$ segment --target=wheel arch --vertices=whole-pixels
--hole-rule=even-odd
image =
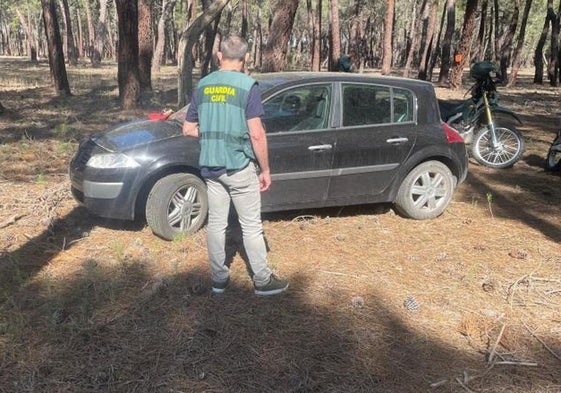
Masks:
[[[135,219],[145,219],[145,211],[147,199],[151,189],[152,189],[156,182],[161,179],[172,174],[181,173],[189,173],[201,178],[200,171],[198,168],[183,164],[171,164],[166,166],[161,166],[152,172],[144,179],[135,199],[133,215]]]
[[[432,154],[428,154],[424,150],[423,152],[419,152],[410,157],[402,167],[396,180],[400,184],[396,187],[392,187],[392,192],[390,196],[391,201],[395,201],[398,192],[399,186],[413,169],[424,162],[433,161],[439,161],[448,167],[454,177],[455,182],[454,187],[456,187],[461,178],[461,169],[450,156],[445,155],[441,152],[429,152]]]

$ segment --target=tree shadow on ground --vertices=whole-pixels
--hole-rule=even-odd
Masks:
[[[514,386],[511,392],[522,392],[559,385],[559,370],[549,365],[537,372],[530,369],[486,370],[482,366],[482,355],[469,355],[407,326],[407,317],[390,312],[376,293],[369,293],[360,306],[341,307],[340,302],[347,300],[334,288],[324,289],[329,306],[313,305],[306,300],[311,278],[301,274],[292,277],[288,294],[271,298],[256,297],[241,283],[234,282],[225,295],[212,295],[204,285],[208,273],[197,269],[181,272],[173,276],[154,279],[149,261],[135,260],[121,262],[111,267],[89,258],[83,261],[81,270],[61,283],[37,279],[3,307],[0,380],[0,391],[16,391],[163,392],[181,391],[196,392],[382,392],[464,391],[454,378],[465,371],[471,379],[464,381],[467,388],[499,391],[503,385]],[[440,389],[432,390],[429,384],[448,379]]]
[[[560,177],[554,173],[543,173],[539,179],[525,168],[517,167],[495,170],[474,165],[470,165],[470,170],[465,184],[460,186],[463,188],[461,200],[467,203],[472,203],[475,198],[492,205],[494,216],[512,220],[517,220],[539,231],[551,239],[557,242],[561,241],[561,223],[553,219],[561,214],[559,202],[561,198],[561,190],[559,186]],[[537,158],[529,157],[529,162],[537,162]]]
[[[291,287],[286,294],[269,298],[254,296],[247,279],[241,281],[235,277],[224,295],[213,295],[209,289],[208,270],[198,265],[167,275],[158,274],[158,262],[150,258],[120,258],[111,263],[86,256],[79,262],[77,270],[55,279],[43,270],[62,247],[55,247],[53,252],[37,252],[46,243],[58,245],[63,239],[69,247],[100,221],[85,219],[83,209],[77,208],[54,224],[52,231],[47,231],[1,259],[2,277],[17,273],[19,280],[8,283],[0,305],[0,392],[24,391],[43,392],[61,391],[92,392],[379,392],[461,391],[465,389],[498,391],[507,386],[511,392],[553,392],[561,388],[561,374],[555,362],[544,362],[539,369],[508,367],[485,368],[484,354],[462,350],[412,326],[419,326],[424,314],[392,311],[381,294],[374,290],[354,300],[334,285],[320,288],[314,285],[314,273],[303,271],[290,277]],[[321,291],[321,302],[310,302],[310,291]],[[430,388],[432,383],[441,384],[439,388]],[[554,337],[546,337],[548,342],[556,342]],[[539,359],[539,353],[528,355]]]

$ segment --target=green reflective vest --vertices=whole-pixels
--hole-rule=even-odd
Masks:
[[[247,166],[250,160],[255,158],[250,139],[245,110],[247,103],[250,89],[255,84],[255,80],[241,72],[229,71],[215,71],[204,78],[200,81],[197,88],[198,108],[201,153],[199,160],[199,166],[216,167],[223,167],[229,170],[241,169]]]

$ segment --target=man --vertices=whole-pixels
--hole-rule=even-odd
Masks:
[[[248,57],[246,40],[237,36],[228,36],[222,42],[217,56],[220,63],[220,69],[201,79],[193,96],[183,127],[184,136],[199,137],[201,150],[199,161],[201,173],[207,184],[209,208],[207,231],[207,244],[213,284],[212,289],[214,293],[223,293],[229,283],[229,269],[225,262],[225,237],[231,200],[234,204],[242,230],[243,241],[250,267],[256,295],[276,295],[288,289],[288,282],[275,276],[269,268],[261,218],[261,201],[260,192],[268,190],[271,182],[266,134],[261,119],[264,113],[260,93],[256,81],[242,72]]]

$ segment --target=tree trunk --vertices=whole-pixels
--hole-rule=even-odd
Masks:
[[[526,0],[526,3],[522,19],[516,47],[513,55],[512,64],[512,71],[508,77],[508,81],[507,86],[511,87],[515,86],[517,77],[520,67],[521,60],[520,58],[522,50],[524,44],[526,28],[529,16],[532,0]]]
[[[359,0],[354,0],[354,9],[351,26],[350,37],[350,43],[349,56],[351,59],[353,69],[354,68],[360,68],[360,66],[363,62],[363,57],[362,46],[363,38],[365,34],[364,27],[364,20],[362,16],[363,8],[363,3]]]
[[[393,47],[392,43],[393,31],[393,25],[395,6],[395,0],[386,0],[386,9],[384,30],[383,47],[383,51],[382,66],[381,71],[382,75],[389,75],[391,71],[392,59],[392,53]]]
[[[32,62],[37,62],[37,48],[34,43],[33,38],[33,30],[32,26],[31,21],[26,19],[21,12],[17,6],[15,9],[18,17],[23,28],[25,33],[26,39],[27,50],[27,54]]]
[[[545,46],[546,41],[549,30],[550,22],[554,20],[555,16],[553,9],[553,0],[548,0],[547,6],[547,10],[543,28],[539,39],[534,52],[534,64],[535,68],[534,79],[534,83],[539,84],[543,84],[544,62],[544,55],[543,50]]]
[[[478,4],[478,0],[467,0],[466,8],[462,32],[458,48],[458,54],[461,58],[459,62],[455,62],[451,70],[450,77],[450,86],[454,89],[458,89],[462,87],[463,70],[469,63],[470,50],[472,38],[476,21],[477,8]]]
[[[559,69],[559,40],[560,30],[561,8],[561,2],[556,16],[552,20],[552,24],[550,44],[550,54],[548,70],[548,78],[551,86],[558,87]]]
[[[438,6],[438,0],[432,0],[431,5],[427,4],[427,11],[428,15],[425,19],[427,23],[426,29],[423,29],[424,33],[423,32],[424,42],[424,47],[421,54],[419,66],[418,79],[423,80],[427,80],[427,68],[431,55],[431,51],[433,44],[437,14]]]
[[[248,4],[247,0],[241,0],[242,18],[241,31],[241,35],[246,41],[249,37],[248,36]]]
[[[263,37],[263,32],[261,22],[261,10],[260,7],[257,11],[257,14],[254,19],[254,26],[255,24],[254,33],[254,43],[253,62],[254,68],[259,69],[262,67],[262,59]]]
[[[286,64],[286,56],[290,37],[298,4],[298,0],[278,0],[273,14],[274,16],[269,30],[270,32],[263,54],[263,61],[262,72],[275,72],[283,70]]]
[[[157,39],[152,61],[152,74],[160,71],[160,67],[164,57],[164,53],[166,38],[166,21],[171,14],[176,3],[176,0],[163,0],[162,5],[160,18],[158,19],[157,30]]]
[[[153,56],[153,51],[152,28],[151,24],[152,14],[151,8],[149,0],[138,0],[138,46],[139,56],[138,60],[139,66],[139,78],[141,91],[152,91],[151,74],[151,64]]]
[[[314,9],[313,5],[312,0],[307,0],[307,9],[308,25],[311,36],[311,44],[309,45],[310,67],[310,71],[320,71],[320,65],[321,63],[320,54],[321,36],[320,38],[321,15],[317,11],[319,8],[321,11],[321,4],[322,0],[316,0],[317,9]]]
[[[329,60],[328,67],[329,71],[337,71],[339,68],[339,60],[341,56],[341,45],[340,30],[339,11],[339,7],[338,0],[329,0],[329,14],[330,18],[329,25]]]
[[[514,4],[513,15],[511,21],[502,41],[501,48],[499,56],[500,60],[500,72],[501,78],[507,78],[507,71],[511,60],[513,39],[517,28],[519,15],[520,5],[520,0],[515,0]]]
[[[94,67],[100,67],[103,55],[103,51],[104,45],[106,41],[107,35],[106,23],[107,9],[107,0],[100,0],[99,11],[99,17],[96,25],[95,32],[95,36],[91,56],[91,62]]]
[[[408,44],[409,48],[407,52],[406,60],[403,71],[403,77],[408,78],[409,74],[413,60],[414,55],[417,51],[417,47],[419,42],[417,35],[417,30],[418,26],[416,22],[417,18],[416,11],[417,13],[417,0],[413,0],[413,7],[411,15],[411,22],[409,34]]]
[[[215,46],[215,42],[222,13],[221,11],[216,17],[213,24],[208,24],[205,29],[204,36],[204,48],[203,59],[201,69],[201,78],[207,75],[214,69],[218,69],[217,59],[213,58]],[[205,12],[210,7],[211,1],[207,0],[202,0],[203,12]]]
[[[76,8],[76,17],[78,29],[77,50],[78,58],[83,58],[84,56],[84,34],[81,16],[79,11],[80,10]]]
[[[138,5],[137,0],[115,0],[118,17],[118,75],[119,95],[122,109],[133,109],[138,107],[140,96],[139,65],[138,61],[139,57],[138,32]]]
[[[57,16],[55,0],[41,0],[43,19],[47,40],[49,63],[51,75],[53,82],[55,93],[60,96],[70,96],[71,94],[66,71],[62,47],[62,43]]]
[[[67,52],[67,60],[72,66],[76,66],[78,62],[78,55],[76,47],[74,43],[74,37],[72,28],[71,17],[68,2],[68,0],[61,0],[64,16],[66,28]]]
[[[477,45],[475,49],[475,53],[473,57],[475,61],[479,61],[485,59],[486,45],[486,33],[485,35],[487,24],[487,20],[488,0],[483,0],[481,6],[479,29],[477,39]]]
[[[84,4],[86,13],[87,25],[88,32],[87,51],[86,51],[91,60],[93,58],[93,54],[95,38],[95,31],[92,18],[90,9],[89,0],[84,0]]]
[[[178,55],[179,62],[178,69],[178,104],[180,107],[185,105],[187,99],[192,93],[193,87],[192,74],[194,66],[191,52],[193,47],[206,27],[219,15],[230,0],[215,0],[206,11],[199,15],[191,25],[190,25],[182,32],[179,44]]]

